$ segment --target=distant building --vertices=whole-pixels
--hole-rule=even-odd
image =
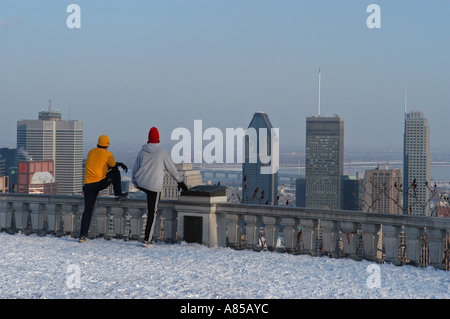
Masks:
[[[359,176],[353,176],[343,175],[343,200],[342,209],[347,210],[357,211],[361,211],[363,206],[363,198],[364,194],[363,187],[363,178],[359,178]]]
[[[364,211],[375,212],[397,214],[403,214],[402,205],[402,192],[400,187],[402,182],[402,177],[401,170],[397,169],[389,169],[387,165],[379,165],[378,168],[365,171],[364,186]]]
[[[445,194],[439,194],[439,200],[437,204],[436,211],[436,216],[439,217],[450,218],[450,212],[449,195],[444,193]]]
[[[185,183],[188,188],[199,185],[203,185],[202,179],[202,175],[200,170],[193,170],[193,163],[180,163],[175,165],[179,173],[183,178]],[[161,199],[173,200],[178,199],[179,193],[178,187],[178,183],[173,179],[167,171],[164,172],[163,187],[161,193]]]
[[[27,160],[27,155],[23,149],[17,149],[10,147],[6,148],[0,148],[0,159],[2,159],[3,165],[2,173],[0,173],[0,176],[6,176],[8,191],[10,194],[15,192],[14,188],[17,183],[17,162],[21,160]]]
[[[419,111],[412,111],[407,113],[405,118],[404,133],[403,186],[403,209],[405,213],[412,215],[419,215],[430,216],[430,191],[427,186],[427,183],[431,182],[431,166],[430,143],[430,129],[427,118],[424,117],[424,113]]]
[[[305,190],[306,182],[305,177],[301,177],[297,179],[296,180],[296,207],[305,207],[306,205],[305,197],[306,193],[306,188]]]
[[[22,149],[28,154],[29,158],[37,161],[46,160],[53,160],[55,167],[55,176],[56,180],[59,184],[59,194],[78,194],[82,192],[83,180],[82,159],[83,161],[83,125],[81,122],[72,120],[62,120],[60,112],[48,110],[40,112],[37,120],[22,120],[17,122],[17,148]]]
[[[242,167],[243,173],[242,190],[242,203],[259,204],[278,205],[278,145],[272,143],[278,143],[278,136],[272,136],[272,130],[274,128],[267,114],[263,112],[256,112],[253,116],[248,128],[253,130],[255,136],[245,135],[245,160]],[[269,163],[263,163],[260,159],[265,156],[272,158]],[[271,171],[270,167],[276,165],[276,170]],[[267,132],[265,136],[260,135],[263,131]]]
[[[0,176],[0,193],[9,193],[9,180],[8,176],[4,175],[5,176]]]
[[[318,208],[341,209],[343,198],[343,183],[342,179],[343,173],[344,149],[344,119],[336,115],[333,117],[308,117],[306,120],[306,145],[305,164],[306,194],[305,199],[306,203],[306,207]]]
[[[54,195],[58,194],[58,184],[55,180],[54,173],[54,164],[52,160],[47,161],[18,161],[18,183],[16,189],[17,193],[40,194],[50,194]]]

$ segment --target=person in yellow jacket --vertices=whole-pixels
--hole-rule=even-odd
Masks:
[[[85,242],[87,237],[92,215],[97,197],[100,191],[107,188],[112,184],[117,201],[120,201],[127,198],[128,192],[122,193],[121,184],[121,176],[118,167],[120,167],[127,172],[128,170],[127,166],[120,162],[116,162],[112,154],[108,149],[110,142],[110,138],[106,135],[99,136],[97,147],[91,150],[88,154],[86,161],[85,176],[83,189],[85,206],[81,222],[79,242]]]

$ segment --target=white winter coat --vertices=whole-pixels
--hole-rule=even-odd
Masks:
[[[133,166],[132,175],[132,182],[136,187],[140,187],[155,192],[161,192],[163,185],[164,173],[164,169],[167,170],[177,183],[183,181],[178,172],[173,161],[167,151],[161,147],[159,143],[149,143],[142,146],[142,148],[137,157]]]

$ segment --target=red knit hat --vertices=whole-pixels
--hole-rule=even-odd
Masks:
[[[146,143],[159,143],[160,141],[158,129],[156,127],[152,127],[149,132],[148,137],[148,142]]]

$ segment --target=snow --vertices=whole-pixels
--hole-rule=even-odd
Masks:
[[[430,267],[424,269],[411,266],[398,267],[391,264],[378,265],[367,261],[356,261],[349,259],[336,259],[269,252],[240,251],[227,248],[210,248],[196,244],[181,243],[177,244],[157,244],[146,249],[137,241],[94,239],[81,244],[73,237],[44,236],[0,233],[0,298],[47,299],[132,299],[154,298],[175,299],[181,298],[222,299],[278,299],[315,298],[363,299],[380,298],[398,299],[425,298],[448,299],[450,295],[450,273]],[[380,284],[376,285],[374,278],[380,278]],[[372,268],[379,272],[373,273]]]

